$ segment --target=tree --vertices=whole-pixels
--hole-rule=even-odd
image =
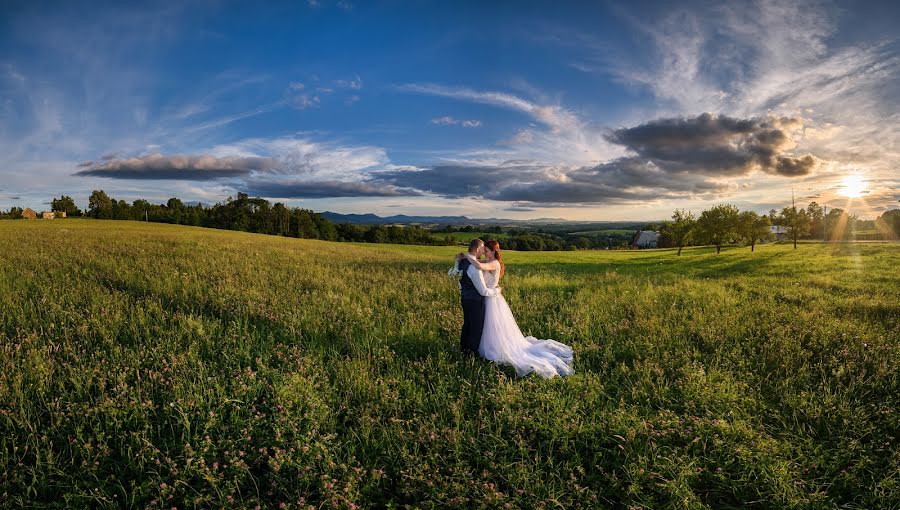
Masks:
[[[290,234],[291,214],[290,210],[282,203],[279,202],[274,205],[272,209],[272,214],[274,218],[275,230],[274,234],[286,236]]]
[[[793,241],[794,249],[796,249],[798,239],[809,234],[810,226],[810,219],[806,210],[797,208],[793,207],[785,207],[782,211],[779,218],[779,223],[786,229],[786,233]]]
[[[88,215],[95,218],[105,219],[109,219],[112,217],[113,201],[103,190],[94,190],[89,197],[89,204]]]
[[[77,207],[74,201],[70,196],[63,195],[58,199],[51,199],[51,210],[55,212],[65,212],[67,216],[80,216],[81,212]]]
[[[809,203],[806,210],[808,216],[810,220],[810,234],[813,238],[820,239],[824,236],[824,209],[814,201]]]
[[[720,204],[702,212],[697,222],[698,229],[705,241],[716,246],[716,252],[720,254],[721,246],[724,244],[733,242],[736,234],[736,230],[739,214],[738,210],[735,206],[728,204]]]
[[[294,214],[294,221],[297,237],[302,238],[314,239],[318,238],[318,232],[315,223],[310,214],[312,212],[302,209],[295,209]]]
[[[112,206],[112,211],[109,217],[110,219],[125,220],[131,219],[131,215],[130,206],[126,201],[122,200],[111,200]]]
[[[752,211],[745,211],[740,213],[737,225],[737,234],[743,241],[751,246],[751,252],[755,251],[755,246],[756,242],[772,237],[771,228],[771,222],[768,216],[761,216]]]
[[[684,246],[690,243],[697,227],[697,221],[694,216],[690,212],[682,210],[675,210],[672,216],[672,221],[664,223],[660,228],[660,234],[666,238],[674,246],[678,246],[678,255],[680,256]]]
[[[11,219],[21,219],[22,217],[23,209],[19,207],[11,207],[8,212],[4,214],[0,212],[0,218]]]
[[[136,199],[132,204],[131,211],[133,219],[142,220],[149,219],[149,214],[153,206],[149,201],[142,199]]]
[[[171,223],[177,224],[181,223],[182,213],[183,213],[184,205],[180,199],[173,197],[167,201],[166,205]]]
[[[878,230],[893,234],[893,238],[900,237],[900,209],[893,209],[885,212],[875,220],[875,225]]]

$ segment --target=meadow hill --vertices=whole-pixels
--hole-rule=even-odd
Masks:
[[[900,503],[897,489],[900,332],[900,251],[895,243],[777,244],[716,252],[712,247],[630,251],[505,252],[504,292],[523,329],[544,338],[565,338],[575,348],[575,374],[563,379],[517,378],[509,369],[459,354],[458,289],[445,273],[459,247],[337,243],[158,223],[70,219],[0,222],[0,409],[0,435],[4,443],[1,507],[292,508],[655,508],[896,508]]]

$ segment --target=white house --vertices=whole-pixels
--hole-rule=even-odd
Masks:
[[[776,241],[780,241],[786,238],[787,234],[787,230],[784,226],[777,225],[770,226],[770,230],[774,237]]]
[[[657,248],[659,233],[655,231],[645,231],[641,230],[636,233],[632,243],[632,248]]]

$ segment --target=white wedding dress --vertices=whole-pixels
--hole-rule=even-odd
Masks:
[[[513,366],[520,377],[533,372],[545,378],[570,375],[574,371],[572,367],[573,351],[569,346],[551,339],[544,340],[522,334],[502,293],[495,296],[485,297],[485,318],[479,350],[479,354],[486,359],[499,363]],[[493,269],[483,271],[486,288],[497,288],[500,276],[499,262],[493,261],[489,263]]]

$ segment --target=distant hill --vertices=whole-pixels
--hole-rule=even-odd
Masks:
[[[494,218],[470,218],[466,216],[420,216],[398,215],[383,217],[373,214],[342,214],[329,211],[325,211],[320,215],[335,223],[366,224],[438,224],[442,225],[449,224],[550,224],[569,223],[569,220],[558,218],[541,218],[525,220]]]

